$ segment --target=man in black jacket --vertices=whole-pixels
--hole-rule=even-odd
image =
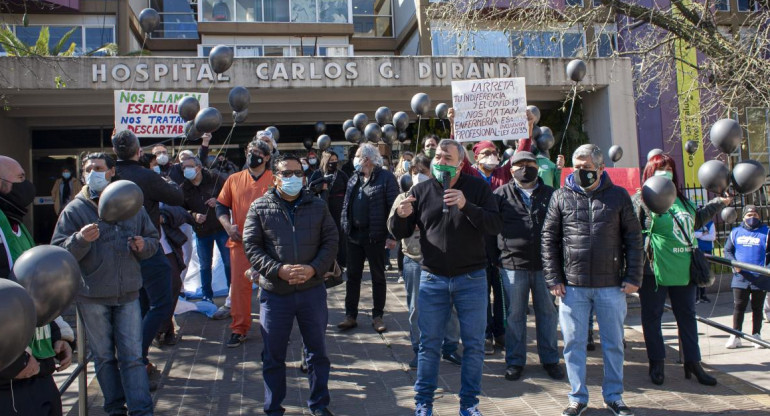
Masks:
[[[308,405],[313,415],[328,416],[333,414],[327,409],[330,402],[328,387],[330,364],[326,351],[325,332],[328,321],[324,276],[333,266],[339,238],[337,228],[324,201],[303,190],[304,176],[299,159],[292,155],[287,154],[278,156],[274,165],[274,189],[258,199],[250,206],[245,223],[243,235],[244,249],[253,269],[259,272],[260,298],[260,319],[264,348],[262,355],[265,390],[264,412],[269,415],[283,415],[285,410],[281,404],[286,395],[286,351],[294,320],[296,318],[307,354],[308,375],[310,382],[310,394]]]
[[[513,180],[493,191],[498,198],[500,211],[503,219],[503,229],[497,240],[504,272],[503,283],[509,307],[506,318],[507,322],[505,335],[506,365],[505,378],[512,381],[519,379],[526,363],[527,327],[527,305],[531,291],[536,321],[537,345],[540,362],[553,379],[564,379],[564,373],[558,364],[559,358],[557,328],[558,316],[553,297],[548,290],[543,277],[541,254],[541,233],[549,202],[554,190],[538,177],[538,165],[535,156],[531,152],[519,151],[511,159]]]
[[[191,150],[184,150],[178,154],[178,163],[172,163],[166,146],[161,143],[152,147],[152,152],[155,156],[161,171],[161,175],[168,177],[177,184],[180,185],[184,182],[183,169],[182,164],[187,158],[196,157]],[[201,144],[199,148],[197,157],[204,162],[208,159],[209,149],[209,144],[212,137],[211,133],[204,133],[201,137]]]
[[[383,318],[386,296],[385,259],[382,250],[386,247],[390,249],[395,248],[396,242],[389,234],[387,227],[387,218],[394,201],[400,190],[393,174],[382,168],[382,156],[374,145],[368,143],[360,146],[354,159],[355,173],[350,179],[347,187],[341,215],[342,227],[348,238],[347,247],[347,276],[345,304],[346,319],[337,325],[342,331],[356,327],[364,261],[368,260],[372,281],[373,306],[372,311],[372,326],[378,334],[387,330]]]
[[[568,407],[563,411],[563,416],[574,416],[584,412],[588,402],[588,391],[586,383],[586,349],[589,317],[592,307],[595,311],[600,329],[604,363],[604,378],[602,392],[606,406],[617,415],[634,415],[622,400],[623,386],[623,324],[626,314],[626,295],[636,292],[641,284],[643,259],[641,226],[635,214],[630,196],[624,189],[613,184],[604,169],[603,154],[596,145],[586,144],[576,149],[572,158],[575,171],[567,177],[564,187],[553,193],[543,228],[542,249],[546,282],[552,294],[561,298],[560,321],[564,342],[564,356],[571,387]]]
[[[460,416],[480,415],[477,407],[481,384],[484,350],[486,313],[488,304],[486,271],[487,259],[484,240],[486,235],[500,233],[502,221],[496,200],[490,188],[483,179],[460,173],[466,156],[463,146],[454,140],[445,139],[440,142],[432,163],[433,178],[410,188],[411,195],[403,200],[388,221],[395,237],[401,239],[411,236],[416,226],[420,228],[420,243],[423,256],[418,302],[420,310],[418,325],[421,331],[416,384],[416,414],[431,415],[434,394],[437,384],[440,351],[451,309],[455,308],[459,319],[464,350],[461,373]]]
[[[129,130],[119,131],[112,139],[113,149],[117,156],[116,173],[120,179],[132,181],[141,188],[144,198],[144,206],[156,230],[160,230],[160,202],[173,206],[180,206],[185,202],[182,190],[172,182],[168,182],[152,171],[143,167],[139,162],[142,151],[137,137]],[[171,289],[171,268],[162,248],[159,244],[156,253],[148,259],[141,261],[143,285],[140,294],[143,316],[142,353],[150,378],[151,391],[156,388],[159,375],[155,367],[147,359],[149,347],[157,334],[163,322],[166,322],[173,313]]]

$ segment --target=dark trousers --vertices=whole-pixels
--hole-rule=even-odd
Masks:
[[[505,319],[504,306],[505,298],[499,269],[495,266],[490,265],[486,268],[487,282],[487,297],[493,294],[493,299],[488,302],[487,309],[487,315],[486,338],[489,339],[505,335],[505,330],[504,323]]]
[[[302,338],[308,369],[308,377],[310,385],[310,396],[307,403],[311,410],[328,407],[330,400],[328,385],[330,362],[326,352],[325,332],[328,321],[327,296],[325,286],[319,285],[310,289],[286,295],[279,295],[263,289],[260,293],[260,327],[264,347],[262,355],[265,392],[264,412],[269,415],[283,415],[285,410],[281,405],[286,395],[286,362],[287,348],[294,321],[296,318]]]
[[[181,271],[185,268],[184,264],[180,264],[179,259],[174,253],[170,253],[165,255],[169,263],[171,270],[171,308],[172,312],[168,319],[162,324],[159,330],[160,333],[173,333],[175,330],[173,322],[173,311],[175,310],[182,287],[183,283],[181,279]]]
[[[13,383],[6,386],[0,387],[0,414],[4,415],[35,416],[57,416],[62,415],[62,403],[57,386],[52,375],[41,377],[37,376],[26,379],[17,380],[13,380]]]
[[[160,245],[154,256],[141,262],[141,268],[143,284],[140,294],[140,301],[143,319],[142,332],[142,356],[145,362],[148,363],[147,357],[150,344],[162,326],[173,314],[171,290],[171,267]]]
[[[347,249],[347,275],[345,305],[346,315],[357,319],[364,260],[368,261],[372,280],[372,292],[373,300],[372,317],[383,317],[386,298],[386,290],[385,267],[383,251],[386,241],[379,241],[360,245],[348,240]]]
[[[702,359],[698,342],[697,323],[695,317],[695,304],[696,286],[692,284],[685,286],[657,286],[653,275],[645,275],[639,292],[640,298],[643,332],[649,360],[665,360],[665,350],[661,327],[661,320],[667,295],[670,299],[671,304],[677,324],[683,355],[685,362],[698,362]]]
[[[760,334],[763,318],[762,314],[764,301],[766,296],[766,292],[762,290],[757,290],[733,288],[734,301],[733,322],[733,329],[742,331],[743,323],[746,309],[749,303],[751,304],[752,314],[752,330],[751,334]]]

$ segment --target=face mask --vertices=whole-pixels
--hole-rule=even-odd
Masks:
[[[160,174],[161,172],[160,166],[156,165],[151,169],[157,174]]]
[[[184,177],[189,180],[191,181],[196,177],[197,173],[196,169],[193,167],[187,167],[185,168],[184,169]]]
[[[403,168],[406,172],[407,171],[409,170],[411,166],[411,162],[409,161],[404,161],[403,164]]]
[[[281,178],[281,183],[280,188],[281,192],[287,195],[292,196],[296,196],[301,190],[303,186],[303,178],[294,175],[288,178]]]
[[[353,161],[354,170],[357,172],[360,172],[361,170],[361,158],[359,157],[355,157]]]
[[[669,179],[669,180],[673,180],[673,172],[669,171],[668,171],[659,170],[654,172],[654,176],[663,176]]]
[[[751,217],[744,220],[744,221],[749,228],[756,228],[760,226],[762,221],[758,218]]]
[[[71,178],[71,173],[69,172],[63,172],[62,175],[63,178],[67,180]]]
[[[418,174],[412,176],[413,185],[429,180],[430,178],[429,176],[422,173],[418,173]]]
[[[317,160],[316,158],[311,158],[309,159],[308,160],[309,164],[314,165],[316,164]]]
[[[537,179],[538,169],[537,167],[530,166],[526,166],[514,171],[513,175],[517,182],[524,184],[531,183]]]
[[[167,154],[159,154],[156,158],[157,163],[164,166],[168,163],[169,159]]]
[[[309,169],[309,165],[304,163],[303,162],[302,167],[303,171],[307,171]]]
[[[575,169],[575,173],[577,173],[573,177],[577,185],[584,189],[588,188],[595,184],[598,179],[598,169],[597,171],[581,169]]]
[[[495,168],[499,165],[499,160],[497,156],[491,155],[484,158],[483,158],[479,161],[482,166],[487,170],[491,170]]]
[[[26,180],[18,183],[13,183],[10,192],[7,194],[0,194],[0,207],[5,214],[18,222],[22,221],[27,212],[26,208],[33,202],[36,192],[34,185],[30,181]]]
[[[456,177],[458,166],[446,165],[432,164],[431,167],[433,176],[441,183],[443,184],[443,179],[442,172],[447,172],[450,174],[450,178]]]
[[[251,153],[247,156],[247,161],[249,168],[254,169],[260,166],[264,163],[264,159],[260,156]]]
[[[109,182],[106,178],[106,172],[99,172],[93,171],[86,175],[86,183],[90,189],[94,191],[99,193],[103,191],[109,184]]]
[[[435,148],[431,148],[429,149],[425,149],[425,154],[428,158],[433,159],[435,156],[436,150]]]
[[[338,162],[328,162],[327,167],[327,171],[330,173],[336,172],[338,166]]]

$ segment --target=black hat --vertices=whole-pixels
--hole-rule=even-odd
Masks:
[[[750,205],[745,205],[743,209],[743,216],[747,215],[747,214],[752,212],[758,214],[761,218],[761,214],[757,207],[757,206],[749,204]]]
[[[517,151],[514,155],[511,160],[511,165],[513,165],[519,162],[524,161],[529,161],[536,162],[537,160],[533,153],[526,151]]]

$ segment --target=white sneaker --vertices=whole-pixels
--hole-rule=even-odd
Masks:
[[[758,340],[762,340],[760,334],[753,334],[752,337]],[[764,348],[766,348],[758,344],[754,343],[753,344],[754,348],[759,349]]]
[[[725,346],[728,349],[734,349],[739,348],[742,346],[741,339],[735,336],[736,335],[731,335],[727,342]]]

